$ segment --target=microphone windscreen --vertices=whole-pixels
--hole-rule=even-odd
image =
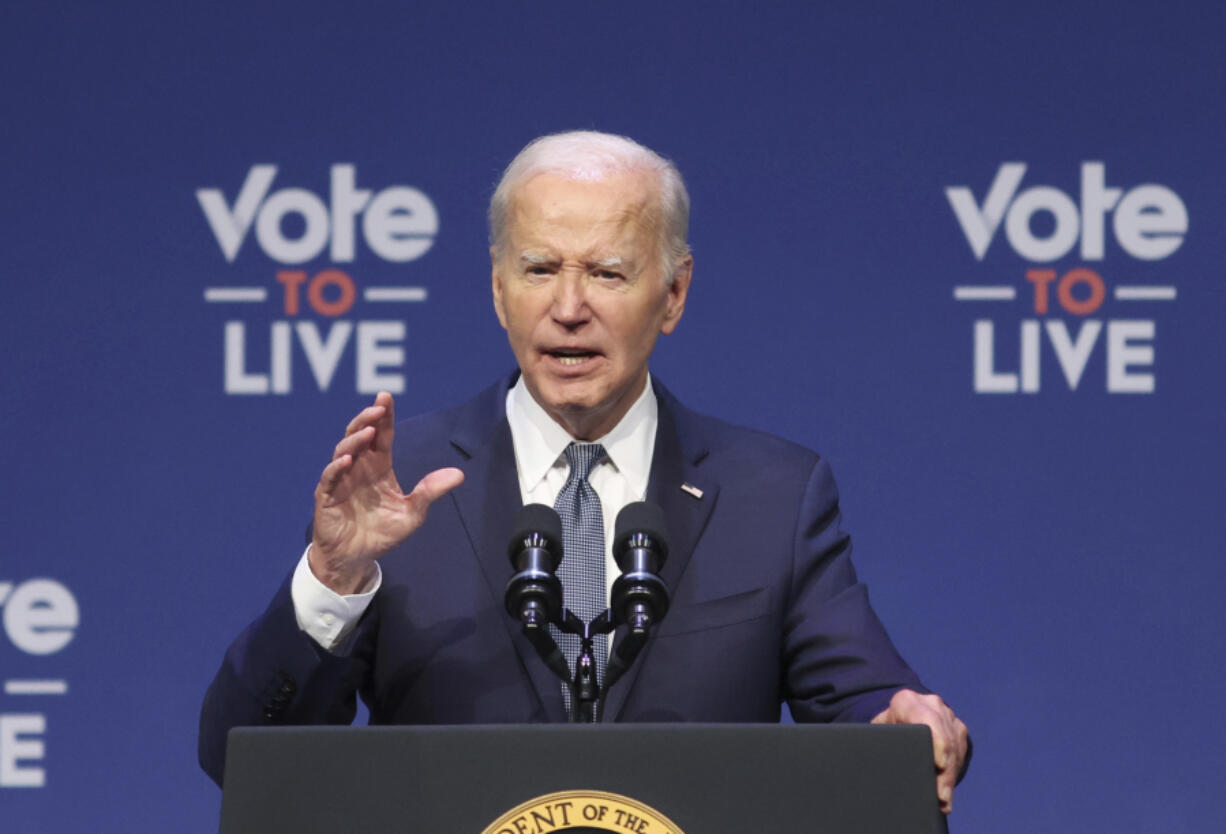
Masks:
[[[513,526],[513,532],[508,545],[508,551],[513,560],[523,546],[523,541],[533,533],[539,533],[549,540],[553,546],[560,553],[563,540],[562,523],[559,515],[553,508],[543,504],[535,503],[526,505],[520,509]]]
[[[618,514],[615,525],[615,550],[620,549],[628,537],[637,533],[645,533],[655,542],[661,558],[667,554],[667,531],[663,510],[657,505],[644,501],[627,504]]]

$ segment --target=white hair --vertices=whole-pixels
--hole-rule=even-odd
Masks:
[[[582,181],[596,181],[612,174],[643,171],[654,176],[659,189],[661,228],[661,264],[667,283],[672,284],[678,266],[689,253],[688,236],[690,200],[680,173],[672,162],[627,137],[593,131],[573,131],[540,137],[523,148],[506,168],[491,198],[489,209],[490,244],[500,255],[505,249],[510,199],[513,191],[535,175],[547,173]]]

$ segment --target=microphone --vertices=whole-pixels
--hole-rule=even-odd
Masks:
[[[615,560],[622,572],[612,586],[611,597],[613,621],[617,625],[628,625],[631,635],[645,639],[649,629],[665,617],[669,608],[669,591],[658,574],[668,554],[667,535],[663,512],[658,506],[645,502],[637,502],[626,505],[616,518],[613,552]]]
[[[516,572],[507,583],[504,600],[508,614],[521,623],[526,633],[543,631],[549,623],[561,621],[562,601],[562,585],[555,572],[563,556],[563,539],[561,518],[552,508],[543,504],[528,504],[519,511],[508,546],[508,553],[512,566]]]

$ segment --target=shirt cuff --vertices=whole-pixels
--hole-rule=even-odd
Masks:
[[[350,634],[380,587],[382,578],[381,569],[376,561],[374,575],[368,584],[359,593],[348,595],[337,594],[319,581],[312,571],[309,564],[310,544],[299,561],[292,579],[291,596],[299,628],[325,649],[331,651]]]

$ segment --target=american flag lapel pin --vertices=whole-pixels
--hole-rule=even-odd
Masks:
[[[703,496],[703,491],[694,485],[687,483],[683,483],[680,489],[695,498],[701,500]]]

